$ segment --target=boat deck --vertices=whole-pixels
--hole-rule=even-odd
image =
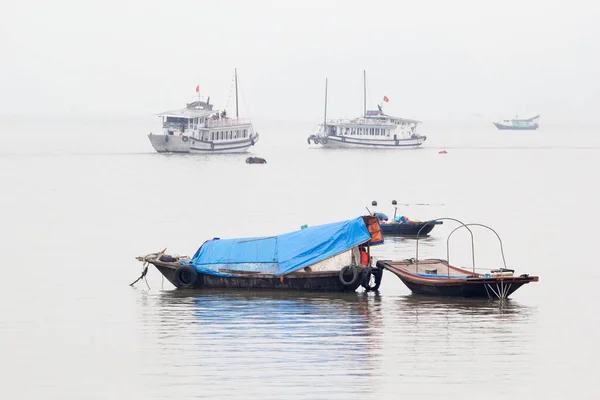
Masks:
[[[478,277],[478,275],[463,269],[451,266],[444,260],[438,259],[430,259],[417,262],[413,259],[408,260],[387,262],[385,263],[390,266],[401,270],[408,273],[424,277],[435,278],[450,278],[463,279],[467,278]]]

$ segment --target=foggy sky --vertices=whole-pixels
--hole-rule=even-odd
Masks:
[[[3,5],[0,29],[0,115],[148,115],[181,107],[194,96],[196,84],[217,108],[233,107],[232,89],[233,68],[238,68],[241,114],[249,117],[317,121],[323,114],[325,77],[329,80],[328,117],[352,117],[362,112],[362,70],[367,70],[368,108],[375,108],[385,94],[390,100],[385,109],[388,114],[417,119],[461,119],[540,114],[544,120],[567,120],[576,118],[595,121],[600,102],[600,48],[599,7],[597,2],[560,1],[326,1],[173,1],[169,2],[121,1],[14,1]]]

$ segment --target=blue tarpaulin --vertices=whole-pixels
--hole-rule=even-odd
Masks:
[[[371,239],[371,235],[362,217],[356,219],[310,227],[278,236],[234,239],[216,239],[205,242],[197,251],[190,262],[199,272],[222,276],[231,271],[248,271],[265,273],[277,276],[290,273],[324,260],[348,250]]]

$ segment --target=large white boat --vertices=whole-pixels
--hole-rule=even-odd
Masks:
[[[366,110],[366,82],[365,86],[365,100],[363,116],[352,119],[327,120],[326,116],[327,106],[327,80],[326,82],[325,107],[325,118],[317,127],[316,133],[308,137],[308,144],[315,143],[325,147],[340,148],[351,148],[355,147],[366,148],[414,148],[419,146],[426,140],[426,136],[417,135],[417,126],[421,121],[390,116],[383,112],[382,105],[378,105],[378,110]],[[384,102],[388,101],[387,97],[384,97]]]
[[[235,118],[228,117],[226,111],[213,110],[213,106],[210,102],[210,96],[205,101],[198,93],[198,98],[187,104],[185,108],[161,113],[157,115],[162,118],[162,132],[158,134],[150,133],[148,136],[152,145],[158,153],[236,153],[245,152],[258,142],[259,136],[254,130],[250,119],[239,118],[238,113],[237,80],[237,71],[235,77],[236,107],[236,114]]]

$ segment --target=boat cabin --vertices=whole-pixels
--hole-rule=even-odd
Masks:
[[[248,139],[254,134],[250,119],[238,118],[230,118],[225,110],[213,110],[213,106],[206,101],[197,101],[187,104],[185,108],[178,110],[168,111],[157,115],[162,118],[163,135],[186,136],[201,141],[214,141],[229,140]]]
[[[341,119],[328,121],[326,127],[326,135],[331,135],[355,137],[357,136],[374,138],[379,137],[391,138],[398,137],[409,137],[416,134],[417,124],[422,121],[399,118],[387,115],[380,110],[367,110],[365,117],[348,120]]]

